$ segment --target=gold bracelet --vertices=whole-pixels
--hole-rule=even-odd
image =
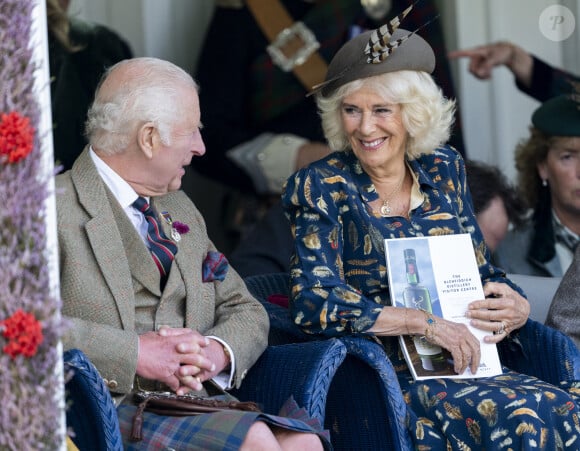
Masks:
[[[425,313],[427,325],[424,336],[428,341],[433,342],[435,338],[435,328],[437,324],[437,323],[432,314],[424,309],[419,309]]]

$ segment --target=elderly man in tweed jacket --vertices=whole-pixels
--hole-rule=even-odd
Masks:
[[[188,417],[167,417],[146,413],[143,424],[143,441],[132,445],[129,441],[134,406],[129,395],[137,389],[172,391],[181,394],[193,391],[200,395],[207,395],[202,383],[211,378],[225,388],[239,386],[247,372],[266,347],[269,325],[266,311],[248,292],[242,280],[209,240],[203,219],[189,198],[179,190],[183,175],[193,156],[203,156],[205,148],[200,132],[201,125],[197,85],[189,75],[173,64],[153,58],[136,58],[118,63],[107,72],[98,89],[87,119],[87,133],[90,143],[69,171],[57,177],[57,209],[63,313],[72,324],[63,338],[65,348],[81,348],[96,366],[119,404],[117,409],[125,446],[150,449],[278,449],[284,443],[297,449],[322,449],[321,441],[311,428],[301,421],[253,412],[227,412]],[[168,267],[164,269],[152,258],[151,225],[167,245]],[[156,212],[152,222],[133,204],[140,197]]]

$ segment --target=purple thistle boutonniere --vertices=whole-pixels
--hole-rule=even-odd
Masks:
[[[184,223],[178,221],[174,221],[173,223],[173,227],[177,232],[181,234],[185,234],[189,232],[190,229],[188,225]]]
[[[188,225],[179,221],[173,221],[170,214],[167,211],[161,212],[161,215],[167,223],[171,226],[171,230],[170,234],[173,241],[178,242],[181,240],[181,235],[188,233],[190,229]]]

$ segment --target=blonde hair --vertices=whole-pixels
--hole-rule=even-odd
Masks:
[[[350,94],[364,87],[369,87],[374,90],[388,102],[400,105],[403,124],[409,135],[407,153],[409,158],[414,159],[423,154],[431,153],[435,149],[446,143],[450,135],[450,131],[454,121],[455,107],[455,101],[445,98],[441,90],[427,72],[403,70],[356,80],[343,85],[327,97],[318,92],[316,99],[324,133],[330,147],[334,150],[348,150],[349,143],[342,124],[341,115],[341,107],[343,99]]]

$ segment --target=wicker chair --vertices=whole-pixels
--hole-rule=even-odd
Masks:
[[[66,382],[65,392],[67,404],[66,415],[67,426],[75,435],[71,438],[79,450],[112,451],[123,451],[123,446],[115,406],[108,389],[99,373],[83,352],[77,349],[73,349],[65,352],[63,356],[65,373],[71,373],[71,379]]]
[[[347,355],[336,371],[328,389],[323,415],[325,427],[330,430],[332,444],[336,450],[408,450],[412,448],[411,441],[404,424],[406,408],[396,374],[382,347],[376,343],[360,337],[346,337],[338,339],[345,346]],[[245,279],[246,284],[251,293],[262,302],[270,317],[269,345],[281,345],[285,343],[323,342],[328,340],[320,340],[303,332],[291,321],[288,309],[267,301],[271,295],[288,295],[289,279],[286,273],[250,276]]]
[[[337,369],[346,357],[346,347],[339,339],[306,343],[269,346],[248,373],[241,388],[232,392],[241,399],[258,402],[264,412],[277,414],[284,403],[292,395],[299,406],[304,408],[310,416],[319,420],[322,425],[329,386]],[[80,350],[74,349],[64,353],[65,371],[72,371],[72,378],[66,383],[67,414],[67,425],[74,433],[73,441],[80,450],[115,451],[122,451],[123,447],[114,403],[103,380],[94,366]]]
[[[346,345],[347,356],[334,375],[327,398],[325,426],[331,430],[332,441],[336,449],[411,449],[411,439],[403,424],[406,409],[395,372],[382,347],[373,342],[355,337],[344,337],[339,339]],[[503,340],[498,347],[502,363],[513,370],[534,376],[556,385],[562,381],[580,380],[580,352],[569,337],[530,318],[517,335],[520,345],[513,341]],[[270,295],[289,295],[289,277],[286,272],[246,277],[245,282],[251,293],[262,302],[268,312],[271,324],[270,341],[277,344],[318,339],[300,331],[292,321],[288,309],[269,302]]]
[[[549,383],[557,385],[561,382],[570,382],[580,380],[580,352],[572,340],[561,332],[529,318],[527,322],[519,331],[517,337],[521,347],[507,340],[500,341],[498,348],[502,364],[515,371],[534,376]]]

